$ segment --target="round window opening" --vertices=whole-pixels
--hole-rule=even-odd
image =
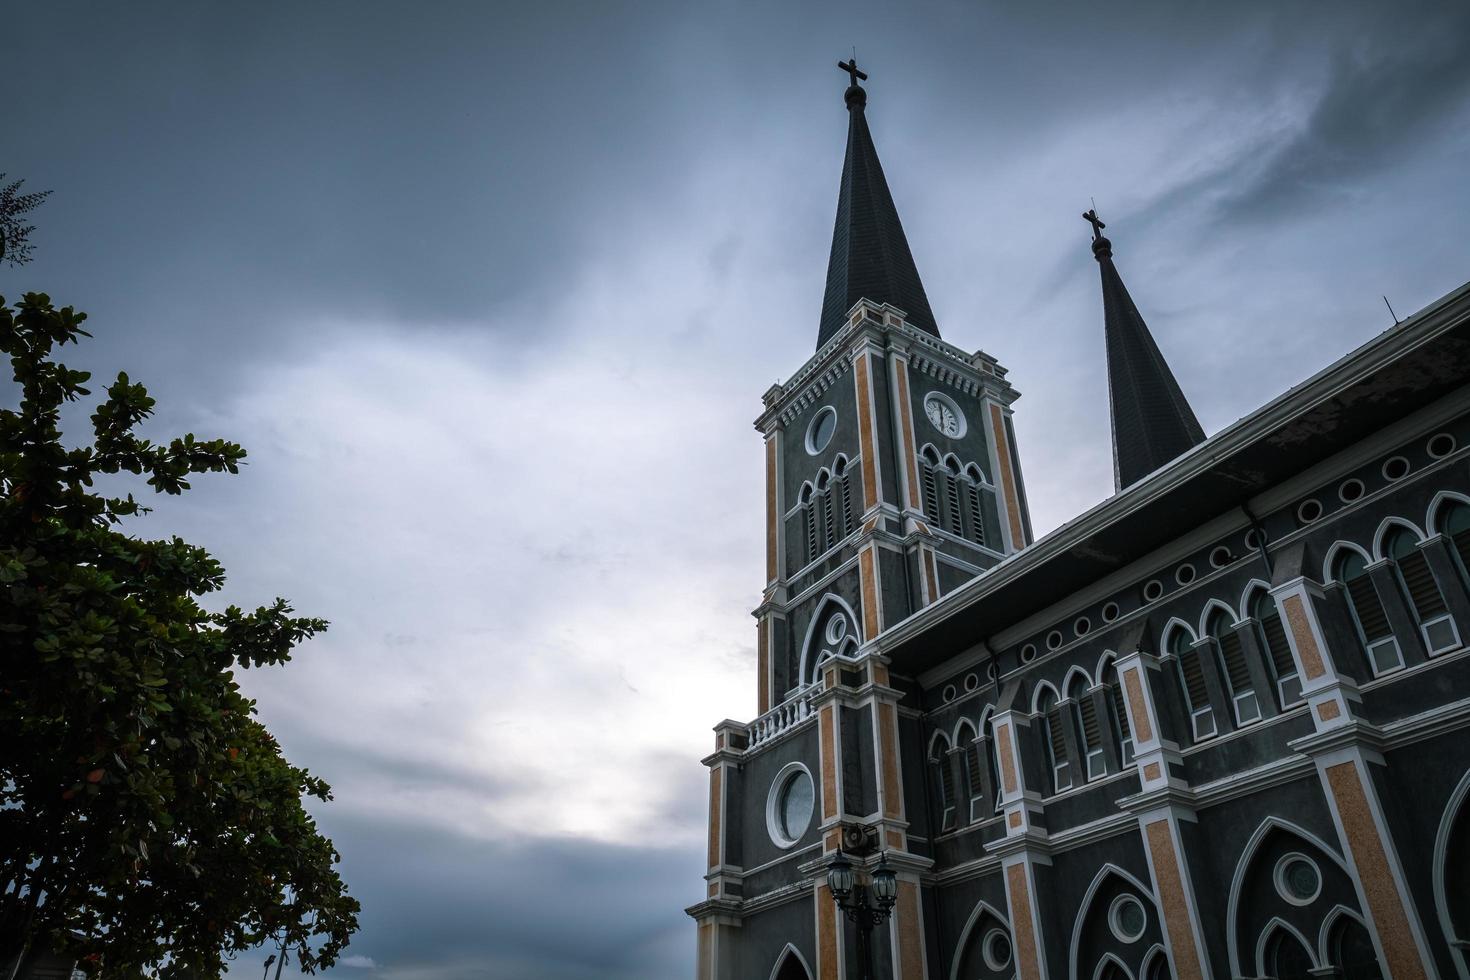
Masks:
[[[1432,437],[1426,444],[1426,450],[1432,458],[1439,459],[1449,455],[1456,447],[1456,441],[1453,435],[1443,432]]]
[[[1077,636],[1085,636],[1091,629],[1091,624],[1089,619],[1085,616],[1077,619],[1074,624],[1074,631]]]
[[[925,414],[933,426],[945,436],[958,439],[964,435],[966,430],[966,420],[958,406],[947,396],[937,392],[931,392],[925,398],[923,403]]]
[[[812,779],[805,767],[798,763],[792,763],[783,769],[774,782],[767,809],[768,827],[772,840],[781,848],[789,848],[797,843],[809,826],[814,808],[814,791]]]
[[[1214,549],[1209,556],[1209,562],[1213,568],[1220,568],[1229,564],[1232,560],[1233,556],[1228,547],[1222,545]]]
[[[828,623],[825,630],[825,637],[828,643],[835,646],[841,643],[848,633],[848,624],[845,616],[839,614],[834,616]]]
[[[1263,536],[1261,531],[1257,529],[1252,529],[1246,533],[1244,540],[1246,548],[1252,550],[1259,550],[1263,543]]]
[[[1142,904],[1133,895],[1123,894],[1114,899],[1109,911],[1109,923],[1111,930],[1118,939],[1126,943],[1133,943],[1141,938],[1146,928],[1147,916]]]
[[[1298,520],[1305,525],[1316,521],[1323,515],[1323,508],[1321,503],[1314,499],[1308,499],[1300,504],[1297,511]]]
[[[1345,503],[1351,503],[1363,497],[1365,492],[1365,486],[1362,480],[1354,478],[1346,481],[1339,486],[1338,491],[1339,498]]]
[[[964,689],[968,692],[973,691],[979,687],[979,678],[977,674],[972,673],[965,676],[963,683]]]
[[[1287,901],[1297,905],[1308,905],[1319,896],[1321,888],[1321,876],[1317,867],[1307,856],[1297,853],[1292,853],[1284,856],[1278,863],[1276,869],[1276,886],[1278,891]]]
[[[1011,943],[1007,934],[1001,928],[992,928],[984,937],[981,948],[986,965],[992,970],[997,971],[1003,970],[1010,965],[1012,953]]]
[[[1143,589],[1143,594],[1145,599],[1150,602],[1159,599],[1163,592],[1163,585],[1159,580],[1155,579],[1146,583]]]
[[[957,690],[954,684],[949,684],[944,687],[941,693],[942,701],[946,702],[953,701],[957,695]]]
[[[1028,663],[1032,661],[1036,655],[1036,647],[1032,644],[1025,644],[1020,651],[1020,658],[1023,663]]]
[[[1061,646],[1064,638],[1060,630],[1053,630],[1047,636],[1045,642],[1049,650],[1055,650]]]
[[[1175,577],[1177,582],[1182,585],[1186,585],[1192,582],[1196,576],[1196,570],[1192,565],[1186,564],[1181,566],[1176,570]]]
[[[828,446],[832,439],[836,425],[836,410],[829,406],[821,409],[813,419],[807,431],[806,446],[807,452],[812,455],[819,454]]]
[[[1101,613],[1103,621],[1110,622],[1116,620],[1120,612],[1120,608],[1116,602],[1109,602],[1103,608]]]
[[[1410,469],[1409,461],[1404,456],[1395,456],[1385,461],[1381,471],[1384,477],[1391,481],[1397,481],[1407,475]]]

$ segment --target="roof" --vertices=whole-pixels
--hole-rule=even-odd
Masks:
[[[904,233],[865,118],[866,92],[854,83],[845,94],[849,115],[849,129],[817,344],[818,349],[846,322],[847,313],[858,300],[865,298],[879,305],[891,304],[904,312],[906,322],[938,338],[939,332]]]
[[[885,631],[876,642],[899,671],[918,675],[1158,549],[1214,517],[1247,505],[1257,495],[1470,383],[1470,285],[1465,284],[1136,483]]]

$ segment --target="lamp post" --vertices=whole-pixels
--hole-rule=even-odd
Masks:
[[[873,928],[889,918],[897,899],[897,880],[895,872],[887,866],[886,856],[881,856],[867,883],[860,881],[856,869],[839,848],[828,865],[827,882],[835,902],[849,920],[853,921],[857,927],[857,944],[862,980],[871,980],[872,974],[870,936]]]

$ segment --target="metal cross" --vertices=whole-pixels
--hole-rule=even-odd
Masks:
[[[851,77],[851,84],[855,86],[859,80],[867,80],[868,75],[858,69],[855,56],[849,61],[845,62],[839,61],[838,66],[840,69],[846,71]]]
[[[1104,222],[1099,219],[1094,208],[1082,214],[1082,217],[1093,226],[1094,238],[1096,240],[1102,238],[1101,230],[1106,227]]]

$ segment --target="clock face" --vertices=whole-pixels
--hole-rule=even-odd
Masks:
[[[925,400],[924,404],[926,415],[935,428],[948,437],[957,438],[963,434],[965,427],[964,419],[958,408],[946,398],[931,393]]]

